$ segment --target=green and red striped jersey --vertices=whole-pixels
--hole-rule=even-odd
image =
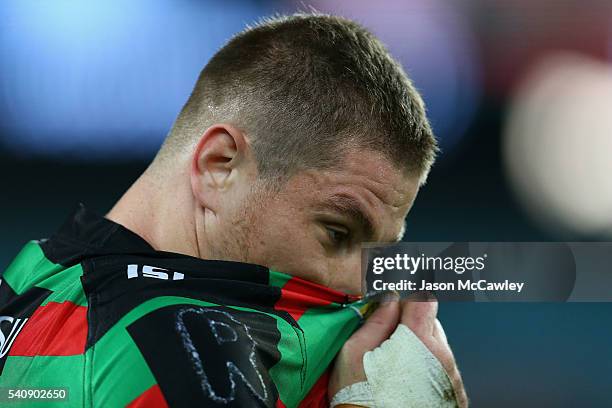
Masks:
[[[0,282],[0,387],[19,388],[66,388],[69,400],[56,403],[61,406],[130,407],[196,406],[215,407],[327,407],[327,374],[331,362],[345,341],[360,324],[365,302],[332,289],[256,265],[237,262],[205,260],[174,253],[156,251],[142,238],[120,225],[87,210],[81,205],[51,239],[29,242],[5,271]],[[53,406],[53,401],[43,401],[41,406]]]

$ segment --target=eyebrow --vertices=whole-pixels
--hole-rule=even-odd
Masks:
[[[368,212],[358,200],[352,197],[344,195],[334,195],[324,202],[323,207],[331,210],[348,218],[358,225],[364,235],[366,241],[374,241],[375,232],[374,223]]]

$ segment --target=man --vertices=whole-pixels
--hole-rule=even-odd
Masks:
[[[400,326],[419,337],[417,348],[425,345],[443,366],[445,385],[440,392],[452,404],[465,405],[465,396],[452,354],[436,318],[436,302],[384,302],[357,331],[366,302],[359,301],[361,241],[395,242],[402,237],[405,218],[433,162],[437,148],[419,96],[400,67],[376,38],[357,24],[344,19],[320,15],[295,15],[267,20],[237,35],[212,58],[203,70],[190,97],[152,164],[103,218],[80,206],[52,239],[29,243],[6,271],[0,289],[0,315],[4,316],[0,386],[66,388],[70,405],[119,406],[327,406],[329,398],[342,407],[358,402],[349,391],[382,376],[369,374],[364,362]],[[398,396],[396,406],[410,406],[410,396]],[[330,376],[331,362],[338,355]]]

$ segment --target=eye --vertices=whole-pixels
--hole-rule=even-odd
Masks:
[[[336,246],[341,246],[347,243],[350,239],[350,233],[348,228],[338,225],[328,225],[325,227],[327,232],[331,243]]]

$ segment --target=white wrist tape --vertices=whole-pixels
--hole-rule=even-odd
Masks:
[[[330,403],[330,408],[333,408],[341,404],[350,404],[359,405],[365,407],[375,407],[371,390],[367,382],[359,382],[343,388],[337,392]]]
[[[340,390],[333,399],[331,407],[341,404],[354,404],[374,408],[416,407],[423,408],[444,408],[457,407],[454,393],[450,379],[439,361],[407,326],[400,324],[390,338],[384,342],[377,348],[365,354],[363,360],[367,382],[358,383]]]

